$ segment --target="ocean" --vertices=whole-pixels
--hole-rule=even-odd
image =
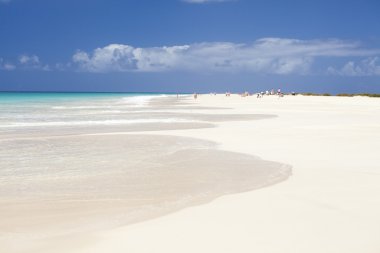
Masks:
[[[97,125],[112,125],[135,124],[147,122],[160,122],[160,120],[155,120],[139,117],[133,113],[141,109],[145,109],[150,99],[161,97],[169,97],[169,95],[152,93],[0,93],[0,131],[17,131],[45,129],[51,127],[83,127]],[[164,122],[168,121],[160,119]]]

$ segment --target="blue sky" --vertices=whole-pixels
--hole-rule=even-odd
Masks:
[[[165,92],[256,91],[279,87],[287,91],[304,91],[337,93],[344,92],[380,92],[380,0],[348,0],[313,1],[289,0],[137,0],[0,0],[0,90],[55,91],[152,91]]]

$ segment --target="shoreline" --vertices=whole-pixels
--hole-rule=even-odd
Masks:
[[[260,159],[254,156],[220,150],[216,148],[216,143],[195,138],[186,138],[160,134],[166,130],[201,129],[215,127],[217,122],[229,121],[234,122],[263,120],[275,117],[274,115],[253,114],[199,113],[207,110],[216,111],[213,107],[195,107],[191,105],[191,112],[181,113],[175,111],[188,111],[188,97],[181,102],[171,97],[159,97],[150,100],[148,108],[156,110],[153,114],[138,113],[134,116],[163,118],[164,117],[181,118],[188,121],[183,127],[172,123],[169,127],[152,122],[148,126],[136,125],[134,130],[124,126],[119,128],[128,132],[121,133],[109,126],[101,128],[87,127],[86,131],[72,128],[56,128],[49,125],[39,134],[40,127],[22,129],[15,132],[14,136],[8,134],[0,135],[2,168],[0,172],[0,200],[1,204],[0,213],[4,220],[0,222],[0,249],[9,252],[52,252],[52,245],[64,252],[70,252],[76,248],[71,246],[74,240],[82,244],[95,234],[154,218],[186,208],[207,203],[223,195],[249,191],[271,185],[287,179],[291,170],[290,166]],[[153,135],[148,134],[150,129],[157,134]],[[28,129],[35,135],[30,136]],[[192,121],[198,122],[193,126]]]
[[[184,106],[180,111],[196,113],[201,119],[214,125],[209,128],[185,129],[162,129],[158,131],[95,133],[63,138],[112,138],[118,141],[128,137],[141,135],[176,138],[192,138],[199,141],[216,143],[216,151],[231,152],[291,165],[293,173],[289,179],[278,184],[252,191],[221,195],[206,204],[202,202],[168,214],[125,226],[104,229],[70,237],[59,237],[52,241],[33,241],[34,245],[41,245],[34,252],[102,253],[107,252],[242,252],[287,253],[302,252],[321,253],[352,252],[377,253],[380,247],[377,242],[380,235],[380,204],[377,197],[380,193],[379,159],[376,151],[380,149],[380,116],[380,101],[362,97],[348,98],[325,97],[287,96],[280,98],[270,96],[262,98],[218,95],[204,94],[194,100],[189,96],[176,99],[170,97],[169,102]],[[243,117],[239,120],[232,117],[219,120],[224,115],[278,115],[260,120]],[[159,100],[150,102],[164,110],[168,110],[167,101]],[[211,162],[225,156],[218,153]],[[33,252],[30,248],[13,252]],[[169,158],[161,164],[169,164],[173,158]],[[235,166],[231,164],[225,168]]]
[[[218,142],[220,149],[247,154],[254,154],[265,159],[293,165],[293,176],[288,180],[280,184],[254,191],[220,197],[212,202],[205,205],[188,208],[166,216],[99,234],[101,239],[92,246],[75,252],[191,252],[254,252],[283,253],[305,252],[318,253],[355,252],[377,253],[380,248],[378,241],[380,234],[380,204],[377,199],[380,193],[379,160],[376,150],[380,150],[380,120],[373,115],[380,115],[380,101],[362,97],[353,98],[290,96],[282,98],[266,98],[259,100],[249,98],[202,95],[194,102],[195,106],[231,107],[231,113],[258,113],[277,114],[276,118],[259,121],[229,122],[219,122],[218,127],[210,129],[164,131],[159,133],[187,137],[194,137]]]

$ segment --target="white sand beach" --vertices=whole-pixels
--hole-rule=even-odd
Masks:
[[[251,0],[176,0],[54,1],[0,0],[0,253],[380,253],[380,0],[255,1]]]
[[[89,239],[92,243],[83,245],[78,244],[78,253],[117,252],[200,252],[321,253],[380,253],[380,99],[363,97],[306,97],[302,96],[268,97],[263,98],[216,95],[202,95],[192,104],[208,107],[229,107],[228,113],[248,113],[273,114],[279,117],[254,121],[219,122],[217,128],[152,132],[152,134],[164,134],[191,137],[214,141],[220,144],[219,149],[255,155],[267,160],[288,164],[292,166],[293,175],[287,180],[279,184],[245,193],[223,196],[207,204],[188,208],[162,217],[100,233]],[[210,110],[204,113],[220,113],[224,110]]]
[[[152,102],[153,108],[140,108],[136,116],[146,115],[157,120],[156,125],[124,125],[84,128],[52,128],[48,134],[34,130],[5,133],[1,136],[3,165],[7,169],[2,184],[0,214],[5,218],[0,222],[0,252],[47,252],[101,253],[184,252],[337,253],[380,253],[380,99],[364,97],[347,97],[265,96],[260,99],[254,97],[227,96],[219,95],[200,95],[197,100],[187,96],[162,102],[158,99]],[[21,167],[28,165],[27,176],[7,174],[16,165]],[[180,116],[190,122],[174,123]],[[37,177],[28,172],[30,168],[41,174]],[[166,117],[172,117],[173,123],[163,123]],[[17,163],[10,158],[20,152]],[[151,173],[152,168],[159,168],[158,173]],[[175,110],[168,102],[178,104]],[[184,150],[171,156],[173,150]],[[161,107],[159,112],[149,110]],[[116,168],[108,174],[107,168]],[[129,171],[136,166],[139,171]],[[155,210],[163,204],[162,211]]]

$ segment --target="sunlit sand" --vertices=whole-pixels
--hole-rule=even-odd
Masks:
[[[0,247],[6,252],[290,252],[362,252],[375,253],[379,251],[380,223],[380,203],[378,199],[380,192],[379,161],[380,137],[380,100],[375,98],[355,97],[351,98],[288,96],[266,96],[262,98],[218,95],[200,95],[195,101],[191,96],[161,98],[152,100],[149,107],[140,108],[138,113],[159,121],[135,125],[116,125],[81,127],[60,127],[41,132],[33,128],[21,132],[14,130],[2,134],[0,152],[2,168],[0,192],[1,196]],[[160,121],[168,118],[184,120],[172,123]]]

